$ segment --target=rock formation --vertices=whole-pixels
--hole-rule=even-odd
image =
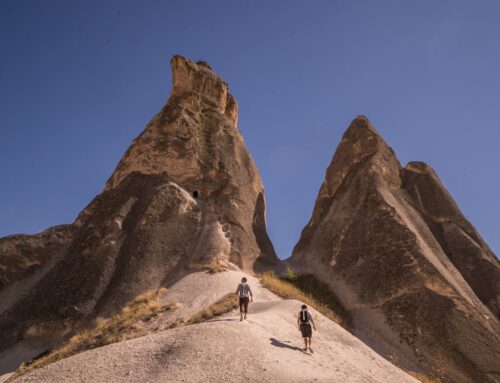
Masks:
[[[228,90],[228,85],[203,62],[194,63],[180,56],[172,58],[172,90],[167,104],[129,148],[106,185],[105,191],[115,189],[130,173],[137,172],[144,174],[167,174],[174,182],[196,198],[213,213],[230,244],[228,252],[221,255],[245,270],[261,267],[276,261],[274,250],[266,232],[264,191],[258,172],[237,128],[238,114],[238,105]]]
[[[50,228],[39,234],[31,235],[14,235],[0,238],[0,290],[16,282],[28,277],[37,271],[49,265],[60,257],[66,250],[73,238],[73,231],[74,227],[71,225],[62,225]]]
[[[411,199],[413,207],[419,211],[446,255],[462,275],[480,300],[500,319],[500,269],[498,259],[481,237],[477,231],[467,220],[463,215],[455,202],[441,183],[437,175],[431,167],[421,162],[410,162],[402,171],[402,187]]]
[[[500,263],[474,228],[464,217],[431,168],[423,163],[411,163],[403,169],[393,151],[383,140],[364,116],[354,120],[339,144],[319,192],[310,221],[305,228],[289,262],[300,272],[314,274],[328,284],[351,312],[354,320],[354,332],[370,346],[402,367],[440,376],[443,381],[459,383],[500,382],[500,327],[498,319],[500,292]]]
[[[206,64],[175,56],[172,60],[172,90],[167,103],[130,146],[102,191],[79,215],[73,224],[57,226],[37,235],[19,235],[0,238],[0,375],[58,344],[82,324],[111,315],[141,293],[164,286],[173,287],[197,312],[221,297],[243,274],[267,269],[282,270],[266,231],[264,190],[258,172],[237,128],[238,107],[225,82]],[[287,263],[300,273],[312,273],[332,289],[353,317],[353,333],[379,353],[407,371],[437,376],[447,383],[500,383],[500,263],[472,225],[467,221],[430,166],[415,161],[402,168],[395,155],[364,116],[356,118],[346,132],[327,171],[310,220]],[[327,319],[319,317],[324,324],[324,355],[309,365],[321,372],[324,382],[335,376],[351,381],[415,381],[397,368],[393,368]],[[246,339],[256,350],[280,348],[279,356],[295,348],[272,337],[278,332],[285,340],[297,333],[294,324],[284,319],[300,302],[276,303],[279,299],[267,291],[267,301],[256,305],[255,318],[261,332]],[[190,341],[179,347],[182,380],[192,372],[192,353],[211,327],[223,334],[230,330],[237,342],[239,325],[222,322],[174,330],[188,335]],[[191,274],[191,265],[217,262],[235,270],[230,283],[206,292],[205,276]],[[292,373],[277,365],[259,377],[272,376],[278,381],[289,381],[291,375],[304,382],[312,376],[295,365],[304,362],[300,353],[290,359],[283,357]],[[171,332],[161,335],[154,358],[169,357]],[[136,359],[122,348],[132,344],[141,344],[143,340],[109,347],[117,358],[126,355],[124,368]],[[223,336],[217,335],[212,342],[221,357],[229,352]],[[328,368],[342,348],[344,362],[335,370]],[[60,380],[58,366],[39,372]],[[154,376],[165,364],[157,358],[149,372]],[[222,363],[223,376],[234,373],[230,365]],[[210,352],[199,366],[212,365]],[[94,375],[88,363],[81,376]],[[98,359],[102,350],[88,355]],[[180,283],[193,276],[193,284]],[[219,369],[210,371],[220,377]],[[351,372],[360,364],[361,371]],[[166,368],[162,376],[172,373]]]
[[[68,324],[98,315],[108,315],[145,290],[155,289],[178,278],[191,263],[231,263],[248,272],[268,268],[278,261],[266,232],[264,191],[258,172],[237,128],[238,107],[225,82],[203,62],[195,63],[176,55],[171,61],[173,86],[168,102],[130,146],[100,195],[91,202],[68,229],[68,236],[59,240],[61,244],[54,248],[58,261],[38,279],[27,294],[1,305],[0,337],[4,346],[23,336],[28,326],[52,326],[63,321]],[[5,261],[17,255],[17,236],[0,240],[0,267],[3,285],[23,274]],[[49,249],[44,241],[37,241],[29,251],[41,259]],[[0,303],[3,296],[14,294],[7,288],[0,292]]]

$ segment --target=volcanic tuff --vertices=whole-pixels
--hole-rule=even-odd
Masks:
[[[300,272],[313,274],[327,283],[351,312],[354,320],[354,333],[375,349],[402,367],[434,374],[449,382],[500,382],[500,326],[498,321],[500,298],[500,264],[495,256],[461,212],[432,169],[426,164],[413,162],[402,168],[393,151],[383,140],[365,117],[361,116],[353,121],[339,144],[319,192],[310,221],[305,227],[289,261]]]
[[[20,241],[27,241],[24,237],[8,237],[0,240],[0,268],[3,288],[0,292],[1,332],[2,347],[14,341],[31,325],[53,324],[64,319],[65,322],[112,313],[139,294],[179,278],[191,263],[232,263],[249,272],[270,267],[278,260],[266,232],[264,192],[259,174],[237,128],[238,110],[237,103],[228,91],[228,85],[203,62],[195,63],[178,55],[172,58],[172,90],[167,103],[129,147],[104,189],[80,214],[74,223],[56,236],[51,232],[36,241],[31,239],[29,251],[18,250]],[[31,293],[6,301],[4,297],[14,295],[12,281],[28,272],[17,271],[18,262],[27,262],[23,256],[29,253],[32,264],[46,262],[42,260],[51,248],[57,261],[40,275],[35,272],[36,285],[30,280]],[[23,289],[22,283],[15,285],[16,289]]]
[[[31,275],[36,271],[48,265],[58,259],[67,249],[73,238],[74,227],[71,225],[62,225],[50,228],[41,233],[33,235],[14,235],[0,238],[0,290],[9,285],[25,278]]]
[[[226,294],[244,274],[270,269],[282,270],[266,231],[264,193],[260,176],[237,128],[238,107],[225,82],[204,62],[195,63],[177,55],[172,60],[172,90],[167,103],[130,146],[102,191],[79,215],[73,224],[57,226],[37,235],[18,235],[0,238],[0,375],[58,344],[73,329],[97,317],[111,315],[142,292],[168,286],[165,304],[181,304],[171,315],[159,316],[164,330],[170,323],[164,318],[189,320],[191,314],[203,310]],[[470,383],[500,383],[500,265],[496,257],[459,209],[430,166],[415,161],[402,168],[394,153],[364,117],[357,117],[343,136],[325,176],[311,218],[287,263],[300,274],[313,274],[330,287],[353,317],[353,333],[403,369],[440,377],[445,382]],[[297,331],[287,314],[301,303],[281,300],[261,287],[256,295],[263,301],[255,305],[255,319],[244,323],[260,328],[244,340],[266,358],[240,368],[238,374],[225,360],[228,354],[227,340],[217,335],[208,340],[206,330],[232,334],[234,342],[240,341],[237,323],[226,320],[175,329],[184,340],[184,346],[172,346],[173,330],[162,331],[136,341],[121,343],[64,360],[40,371],[38,376],[51,376],[54,381],[66,379],[75,368],[90,379],[98,377],[92,367],[110,350],[110,363],[126,368],[134,364],[139,372],[145,368],[127,349],[131,344],[148,364],[143,376],[154,381],[171,376],[172,370],[183,378],[198,370],[200,379],[240,376],[250,367],[259,379],[307,381],[320,374],[320,381],[331,381],[331,376],[351,381],[415,381],[411,377],[380,359],[337,325],[318,315],[322,330],[320,344],[324,352],[308,362],[302,354],[286,355],[296,348],[273,337],[277,334],[287,340]],[[219,276],[194,272],[192,265],[216,262],[236,269]],[[211,353],[197,354],[194,370],[192,352],[205,342],[223,362],[214,366]],[[103,381],[130,379],[119,370],[105,368],[99,379]],[[276,354],[283,363],[261,371],[260,363],[275,363]],[[89,364],[78,364],[88,356]],[[161,358],[177,361],[170,365]]]

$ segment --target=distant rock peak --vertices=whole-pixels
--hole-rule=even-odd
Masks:
[[[411,161],[406,165],[405,169],[419,173],[434,173],[434,169],[429,165],[424,162],[418,161]]]
[[[172,77],[172,90],[170,96],[181,96],[193,92],[208,98],[215,103],[223,114],[228,114],[232,116],[237,115],[237,106],[235,101],[228,91],[228,85],[219,75],[212,71],[211,67],[207,63],[203,61],[194,62],[181,56],[177,55],[171,59]]]
[[[373,126],[367,117],[363,115],[359,115],[353,120],[344,134],[340,145],[347,144],[351,146],[354,153],[364,157],[373,154],[382,149],[387,149],[392,152],[392,150]]]
[[[346,132],[347,133],[354,130],[365,129],[366,129],[378,135],[378,133],[373,126],[367,117],[368,116],[362,115],[357,115],[352,121],[349,127]]]
[[[324,182],[320,191],[320,197],[332,197],[344,181],[349,172],[354,168],[365,162],[367,166],[372,168],[371,174],[379,174],[389,182],[399,185],[399,172],[400,164],[393,150],[383,139],[370,122],[366,116],[360,115],[353,120],[344,134],[336,150],[333,158],[327,170]]]

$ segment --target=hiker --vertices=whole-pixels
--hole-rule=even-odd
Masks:
[[[298,315],[297,322],[298,328],[302,335],[304,339],[305,347],[303,350],[305,353],[309,349],[310,352],[313,353],[313,350],[311,348],[312,328],[316,331],[316,327],[313,319],[310,313],[307,308],[305,304],[301,306],[301,310]],[[311,324],[313,325],[311,329]]]
[[[249,301],[253,303],[253,295],[249,285],[247,283],[247,278],[243,277],[240,284],[238,286],[236,293],[239,297],[240,315],[240,321],[245,320],[248,311],[248,307]]]

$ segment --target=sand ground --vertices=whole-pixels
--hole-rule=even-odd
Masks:
[[[247,320],[240,323],[238,311],[206,322],[163,331],[139,338],[106,346],[76,355],[19,378],[16,382],[188,382],[234,382],[238,381],[259,382],[369,382],[390,383],[419,382],[381,357],[359,340],[332,321],[312,310],[318,329],[313,335],[313,354],[301,351],[303,343],[296,325],[296,316],[302,303],[294,300],[283,300],[261,287],[257,279],[247,276],[254,292],[255,301],[250,306],[250,312]],[[243,273],[234,271],[217,274],[193,273],[182,279],[170,288],[163,301],[176,301],[179,306],[176,316],[187,317],[235,288]]]

